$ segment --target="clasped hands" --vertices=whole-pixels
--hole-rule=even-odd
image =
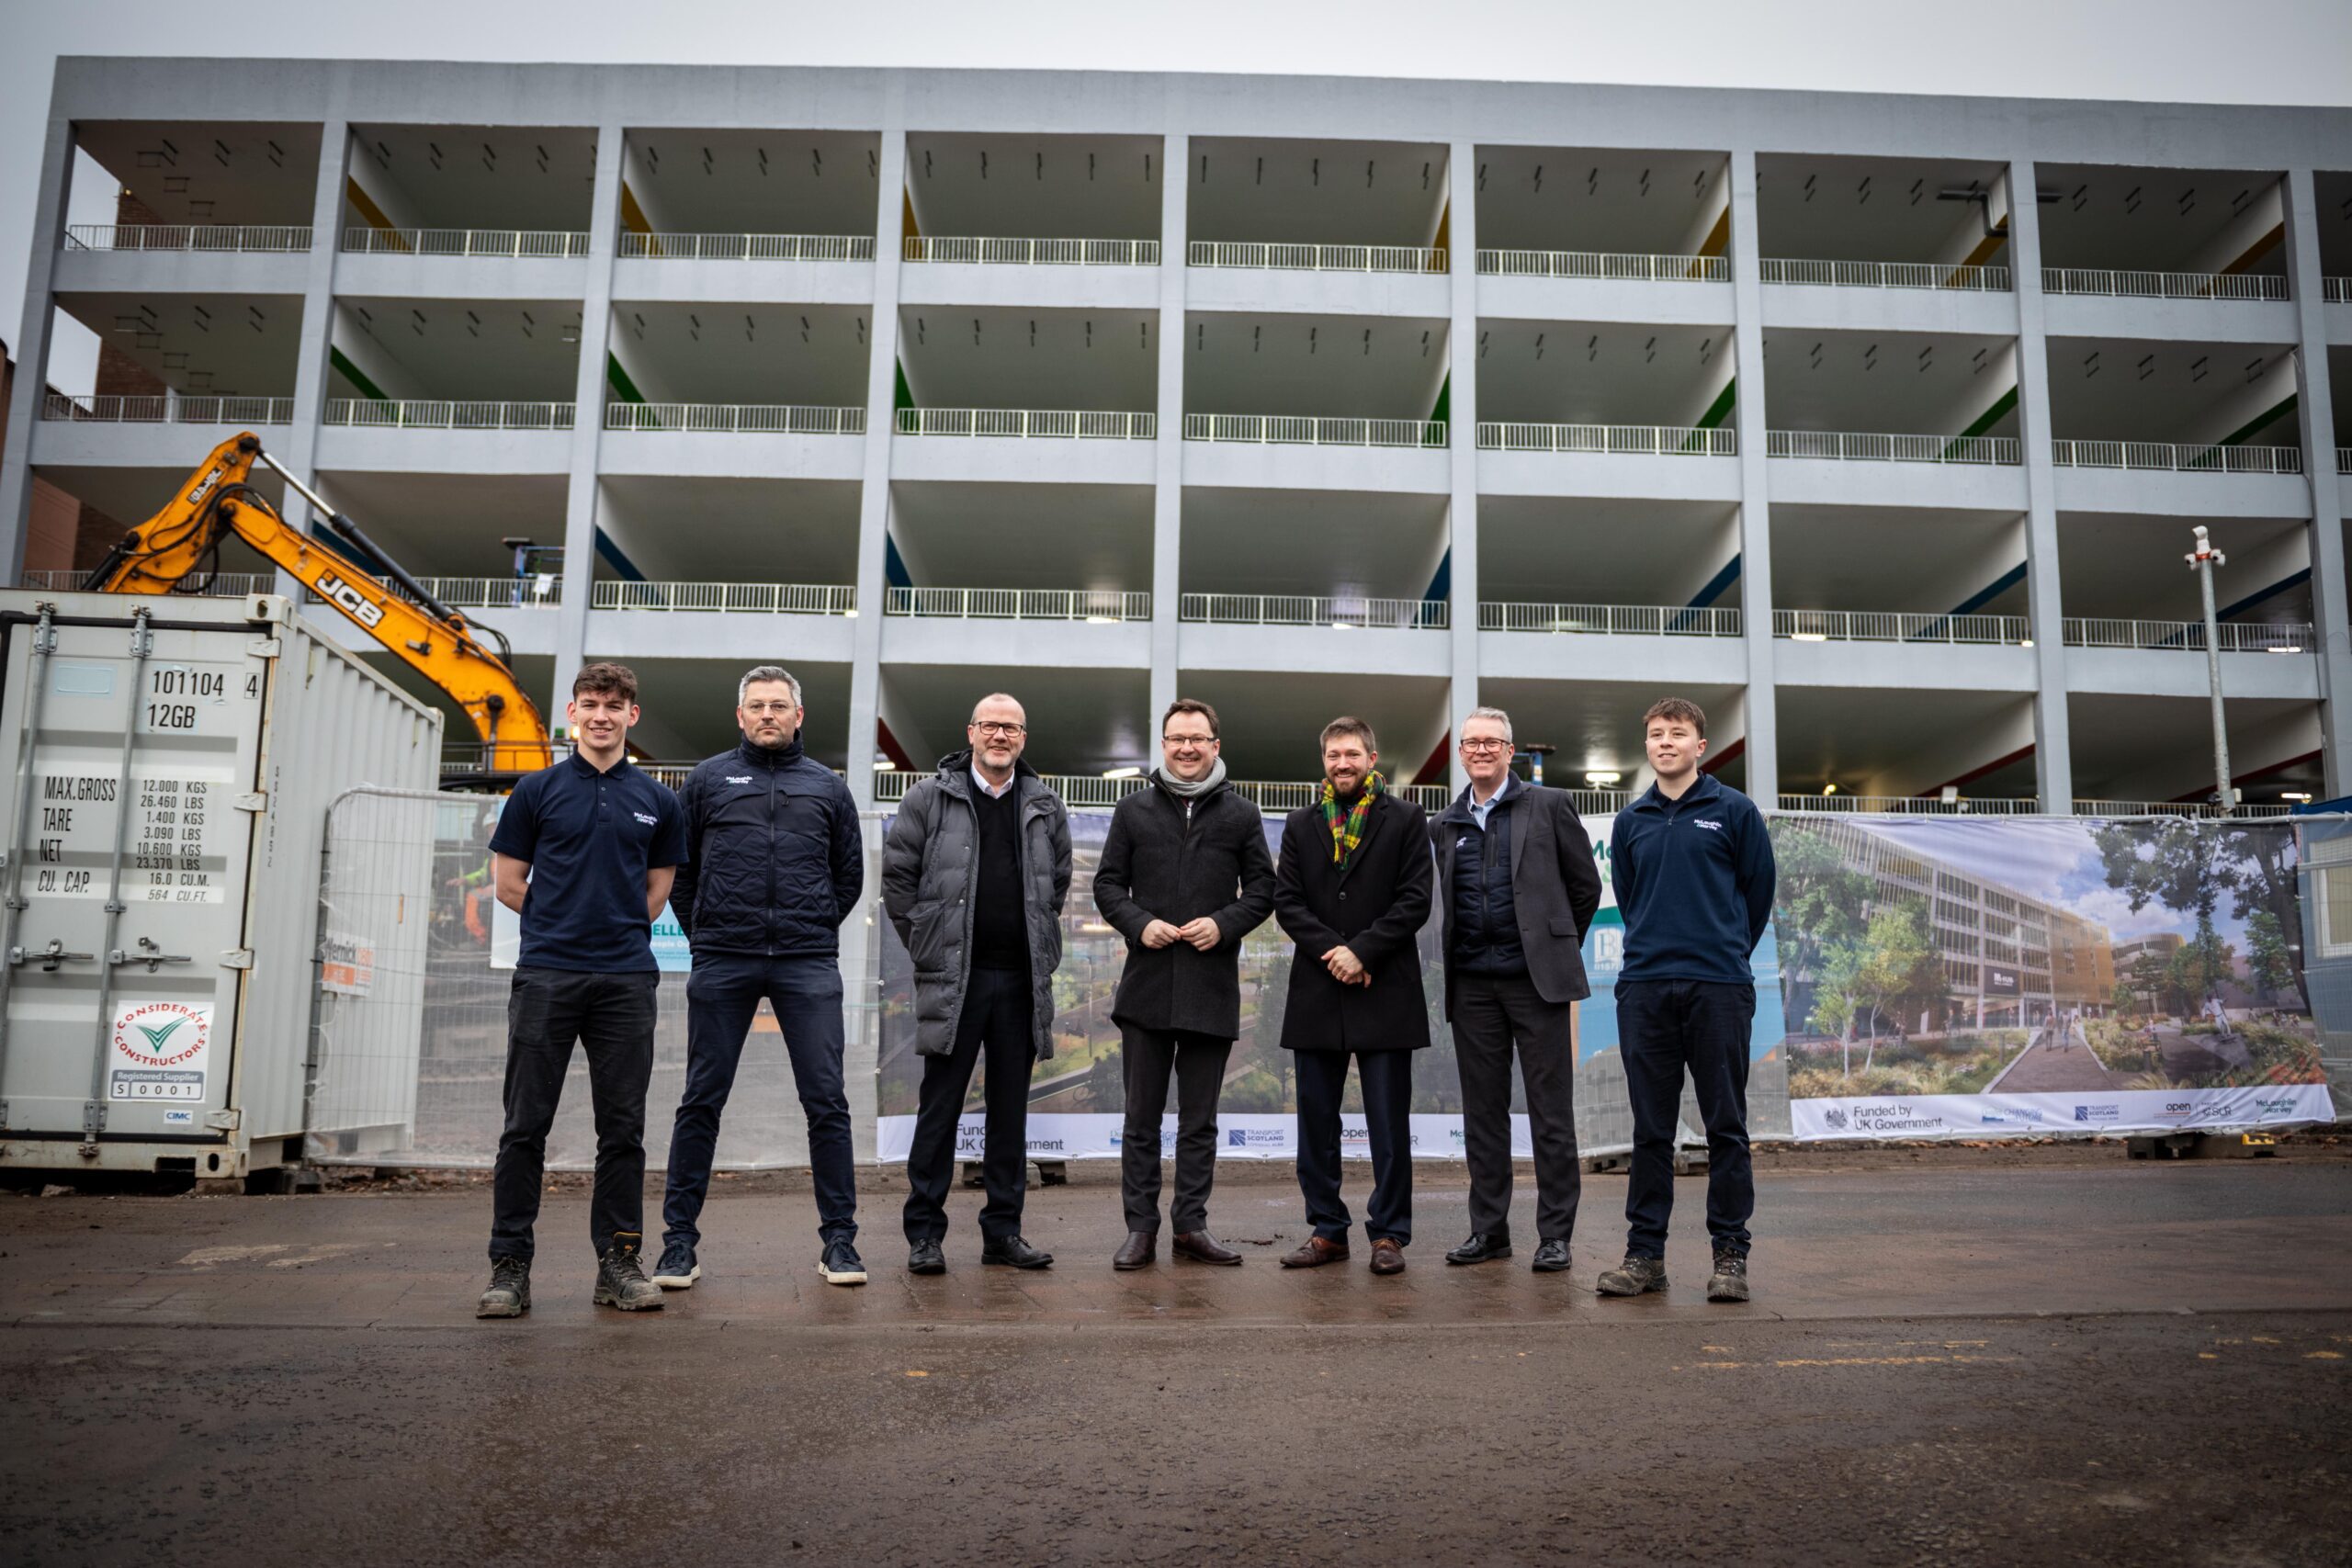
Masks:
[[[1212,917],[1199,917],[1180,926],[1157,919],[1148,920],[1139,939],[1146,948],[1158,950],[1182,941],[1204,953],[1216,947],[1221,939],[1221,931]]]

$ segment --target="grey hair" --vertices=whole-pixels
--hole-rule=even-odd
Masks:
[[[798,709],[802,706],[802,694],[800,682],[788,671],[775,665],[760,665],[747,671],[739,682],[738,699],[739,708],[746,701],[749,685],[757,682],[781,682],[788,686],[794,708]]]
[[[1505,732],[1504,738],[1507,742],[1515,743],[1510,717],[1505,710],[1495,706],[1482,705],[1474,708],[1464,719],[1464,726],[1471,720],[1484,719],[1500,724]]]

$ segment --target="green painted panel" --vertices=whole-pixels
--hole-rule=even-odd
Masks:
[[[393,400],[363,372],[338,348],[330,347],[330,360],[332,368],[342,376],[368,400],[381,402],[388,402]]]
[[[618,400],[639,405],[647,400],[637,387],[616,355],[608,355],[607,379]]]

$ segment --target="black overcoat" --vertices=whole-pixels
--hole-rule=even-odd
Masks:
[[[1296,943],[1280,1043],[1285,1049],[1373,1051],[1419,1049],[1431,1043],[1418,938],[1430,910],[1434,877],[1426,814],[1418,804],[1383,793],[1367,814],[1366,831],[1343,875],[1333,863],[1332,837],[1318,803],[1292,812],[1285,819],[1277,867],[1275,909],[1278,925]],[[1338,983],[1319,960],[1337,944],[1351,948],[1372,976],[1370,987]]]
[[[1224,783],[1188,804],[1161,786],[1156,776],[1150,785],[1119,801],[1102,849],[1093,885],[1095,903],[1104,920],[1127,939],[1127,958],[1116,990],[1112,1017],[1118,1022],[1153,1031],[1184,1031],[1231,1041],[1239,1032],[1238,961],[1242,938],[1267,919],[1273,903],[1273,871],[1260,808]],[[1222,940],[1205,953],[1181,941],[1156,950],[1142,946],[1142,931],[1154,918],[1179,927],[1204,915],[1216,919]]]

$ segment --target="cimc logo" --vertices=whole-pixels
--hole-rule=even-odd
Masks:
[[[119,1015],[113,1035],[114,1049],[140,1068],[171,1067],[199,1055],[209,1042],[209,1010],[166,1000],[128,1009]]]

